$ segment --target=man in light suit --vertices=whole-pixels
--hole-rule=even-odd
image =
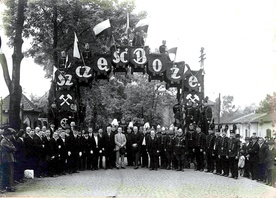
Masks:
[[[127,143],[125,135],[122,132],[122,127],[119,126],[117,130],[118,130],[118,132],[115,136],[115,143],[116,159],[116,166],[118,170],[120,167],[120,165],[122,169],[125,169],[124,160],[124,154],[125,154],[123,150],[127,149],[126,148],[126,141]],[[119,159],[121,156],[121,164],[119,163]]]

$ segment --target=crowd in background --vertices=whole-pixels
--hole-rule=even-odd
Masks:
[[[275,187],[276,175],[276,156],[275,139],[270,140],[255,136],[245,138],[245,143],[241,143],[239,134],[235,134],[235,131],[230,130],[230,136],[227,138],[227,129],[216,130],[212,125],[207,132],[203,132],[200,125],[195,125],[191,123],[188,128],[184,130],[180,128],[172,127],[169,128],[158,126],[149,127],[149,125],[141,126],[131,126],[110,125],[105,128],[100,128],[93,130],[91,126],[86,129],[81,130],[73,124],[64,129],[60,128],[56,129],[52,123],[49,129],[45,127],[32,129],[28,127],[24,130],[16,131],[9,127],[5,127],[0,131],[1,135],[1,186],[2,192],[7,191],[13,192],[17,183],[24,182],[24,171],[27,169],[34,170],[34,177],[55,177],[61,175],[76,173],[79,171],[105,169],[125,169],[126,165],[134,169],[143,168],[149,168],[149,170],[167,169],[168,170],[183,171],[186,169],[193,169],[197,171],[202,171],[236,179],[241,176],[262,182]]]

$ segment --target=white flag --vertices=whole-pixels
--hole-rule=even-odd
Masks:
[[[74,46],[73,53],[73,57],[78,58],[80,58],[80,53],[78,47],[78,39],[75,32],[74,33]]]

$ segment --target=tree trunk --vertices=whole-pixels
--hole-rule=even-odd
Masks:
[[[5,55],[1,53],[1,63],[3,71],[4,78],[10,94],[9,113],[9,125],[15,129],[19,129],[21,124],[20,119],[20,106],[22,91],[22,89],[20,85],[20,68],[21,62],[23,58],[22,47],[23,41],[22,36],[23,26],[25,18],[24,13],[27,0],[19,0],[18,2],[17,13],[15,32],[14,45],[14,52],[12,56],[12,80],[10,80],[10,77],[6,61]]]

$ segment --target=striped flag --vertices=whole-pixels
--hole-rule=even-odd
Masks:
[[[147,33],[149,24],[149,20],[146,18],[147,19],[143,19],[138,22],[135,27],[135,31],[141,31],[142,30]]]
[[[108,19],[96,25],[93,29],[93,30],[95,34],[95,36],[100,36],[98,35],[104,34],[108,36],[111,36],[111,29],[110,20]]]
[[[80,53],[78,47],[78,39],[76,34],[74,31],[74,46],[73,53],[73,57],[78,58],[80,58]]]

